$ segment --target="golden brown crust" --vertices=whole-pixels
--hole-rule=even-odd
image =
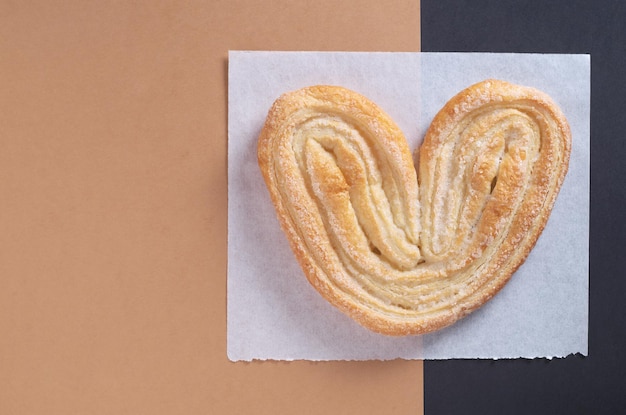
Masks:
[[[336,86],[315,86],[282,95],[271,108],[258,142],[258,160],[282,228],[307,278],[324,298],[367,328],[388,335],[424,334],[449,325],[478,308],[497,293],[529,254],[546,223],[567,169],[571,144],[569,127],[562,113],[549,97],[534,89],[490,79],[465,89],[449,101],[434,118],[419,152],[419,182],[405,137],[389,116],[368,99],[352,91]]]

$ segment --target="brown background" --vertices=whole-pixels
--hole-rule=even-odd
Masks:
[[[316,413],[419,414],[423,412],[422,362],[275,362],[231,363],[226,358],[227,76],[227,50],[234,49],[294,50],[419,51],[419,1],[291,1],[211,0],[203,2],[180,1],[92,2],[0,2],[0,360],[0,414],[99,414]]]

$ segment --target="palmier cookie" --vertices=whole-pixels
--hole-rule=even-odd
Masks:
[[[571,145],[570,129],[562,112],[548,96],[538,90],[489,79],[465,89],[450,100],[435,117],[416,156],[417,169],[402,131],[378,106],[360,94],[337,86],[314,86],[288,93],[277,99],[270,110],[258,141],[258,161],[282,228],[307,279],[325,299],[365,327],[387,335],[423,334],[451,325],[485,303],[501,289],[527,257],[544,228],[568,168]]]

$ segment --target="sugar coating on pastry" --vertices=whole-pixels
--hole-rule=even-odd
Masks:
[[[572,139],[567,121],[558,106],[542,91],[497,80],[487,80],[464,89],[450,100],[434,118],[414,159],[402,131],[380,107],[359,93],[337,86],[314,86],[281,95],[271,107],[258,141],[258,162],[285,235],[309,282],[325,299],[369,330],[395,336],[427,333],[451,325],[485,303],[501,289],[527,257],[544,228],[568,168]]]

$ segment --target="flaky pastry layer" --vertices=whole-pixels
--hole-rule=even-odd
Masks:
[[[337,86],[315,86],[284,94],[271,107],[258,142],[258,161],[282,227],[309,282],[332,304],[369,329],[388,335],[422,334],[448,326],[484,304],[500,290],[526,258],[542,232],[567,171],[571,147],[570,129],[563,114],[549,97],[538,90],[491,79],[465,89],[450,100],[435,117],[416,156],[417,170],[404,135],[387,114],[371,101],[357,93]]]

